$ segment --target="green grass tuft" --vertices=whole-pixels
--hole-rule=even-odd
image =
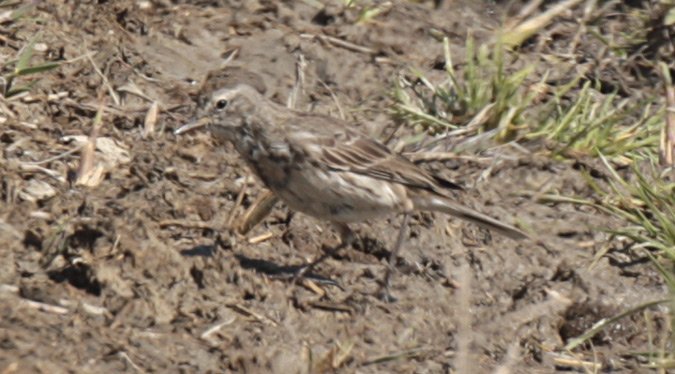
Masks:
[[[39,37],[38,33],[20,53],[16,59],[7,61],[0,66],[0,71],[5,70],[9,67],[12,71],[1,76],[4,86],[0,93],[6,98],[9,98],[31,89],[34,84],[38,82],[38,79],[32,79],[20,86],[15,86],[15,79],[21,77],[32,76],[58,68],[61,64],[57,62],[47,62],[35,65],[30,65],[30,61],[34,51],[34,47]]]
[[[417,69],[410,69],[426,89],[423,94],[416,86],[409,82],[404,82],[394,89],[393,95],[398,104],[394,106],[393,114],[396,118],[432,135],[466,126],[473,119],[471,125],[477,134],[498,129],[496,136],[501,140],[511,140],[518,129],[523,127],[525,122],[525,112],[536,96],[536,92],[526,89],[525,82],[534,70],[535,66],[529,66],[512,74],[506,74],[502,44],[497,44],[491,52],[486,45],[476,48],[472,38],[467,38],[466,51],[466,65],[463,75],[456,71],[451,56],[448,39],[444,38],[445,63],[447,79],[436,86],[430,82]],[[408,91],[412,91],[414,96],[409,95]]]

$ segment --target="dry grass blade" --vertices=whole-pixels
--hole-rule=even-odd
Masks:
[[[554,362],[559,366],[567,368],[574,368],[583,369],[585,373],[598,373],[603,367],[601,363],[596,362],[584,361],[576,357],[566,357],[555,357]]]
[[[312,39],[316,38],[334,45],[340,47],[356,52],[372,55],[377,55],[378,51],[371,48],[361,46],[338,38],[326,35],[316,34],[301,34],[300,37],[308,39]]]
[[[227,306],[239,312],[250,316],[259,321],[270,325],[275,327],[278,326],[278,323],[272,319],[262,314],[256,312],[249,308],[237,303],[238,304],[232,304]]]
[[[152,137],[155,131],[156,125],[158,119],[159,109],[159,103],[155,100],[146,114],[142,135],[144,139]]]
[[[376,364],[392,361],[400,360],[405,359],[413,359],[425,356],[425,355],[429,354],[430,350],[423,348],[417,349],[412,349],[400,352],[397,352],[376,357],[368,359],[360,365],[365,366]]]
[[[252,205],[247,211],[237,228],[237,233],[244,235],[264,219],[272,210],[279,200],[271,191],[265,191]]]
[[[21,298],[18,302],[29,307],[45,312],[59,314],[67,314],[70,310],[64,307],[59,306],[37,301],[24,298]],[[0,284],[0,296],[5,297],[2,293],[9,293],[18,296],[19,294],[19,287],[12,285],[4,284]]]
[[[532,0],[526,4],[519,10],[517,14],[510,18],[505,21],[505,26],[509,28],[509,29],[514,27],[520,22],[527,17],[528,17],[533,13],[540,7],[544,0]]]
[[[173,226],[183,227],[190,228],[205,229],[217,231],[223,228],[208,222],[195,221],[177,220],[163,220],[159,222],[159,226],[162,228]]]
[[[94,168],[95,157],[96,139],[98,134],[98,130],[95,125],[90,134],[88,139],[88,143],[81,149],[80,156],[80,161],[77,173],[76,184],[85,184],[88,179]]]
[[[236,217],[237,211],[242,204],[248,188],[248,183],[244,182],[241,187],[234,205],[231,209],[229,216],[226,222],[226,227],[230,228],[233,227],[233,223]]]
[[[301,281],[303,286],[304,286],[312,291],[321,297],[324,297],[326,293],[323,289],[318,286],[315,282],[310,279],[304,277]]]
[[[249,239],[248,242],[251,244],[256,244],[267,240],[273,237],[273,234],[269,232],[268,233],[262,234],[255,237]]]
[[[309,301],[307,304],[315,308],[331,311],[340,312],[344,312],[352,314],[355,312],[353,308],[340,303],[333,302],[327,301]]]
[[[69,309],[62,307],[32,300],[25,299],[21,301],[28,306],[45,312],[59,314],[67,314],[69,311]]]
[[[88,51],[87,50],[86,57],[89,61],[96,72],[100,77],[107,88],[109,94],[112,98],[116,106],[120,106],[120,100],[118,95],[115,91],[108,79],[103,73],[100,69],[96,63],[93,58],[93,54]]]
[[[553,19],[557,16],[579,4],[583,0],[568,0],[558,4],[541,14],[527,20],[507,31],[506,30],[502,36],[504,45],[510,48],[520,46],[523,42],[531,37],[551,23]]]
[[[236,319],[236,317],[232,317],[232,318],[217,324],[211,327],[205,331],[200,335],[200,338],[204,340],[208,340],[211,336],[212,335],[219,331],[224,326],[232,324]]]
[[[80,185],[84,185],[90,187],[96,187],[103,179],[103,165],[95,165],[95,157],[96,143],[103,116],[103,105],[102,103],[94,119],[92,129],[89,135],[87,144],[81,149],[79,166],[76,175],[75,184]]]
[[[660,144],[660,161],[662,165],[673,165],[675,160],[675,88],[672,83],[669,68],[665,63],[661,62],[661,67],[663,79],[665,87],[666,97],[666,105],[665,126],[661,133]]]

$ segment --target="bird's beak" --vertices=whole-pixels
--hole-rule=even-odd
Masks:
[[[199,119],[195,121],[185,124],[174,131],[174,135],[179,135],[190,131],[199,128],[203,127],[209,124],[213,121],[213,117],[209,116],[207,116]]]

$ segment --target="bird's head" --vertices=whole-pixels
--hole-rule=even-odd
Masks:
[[[214,91],[202,107],[198,108],[196,120],[182,126],[173,132],[177,135],[199,128],[205,128],[213,132],[216,127],[237,127],[241,125],[246,117],[251,114],[256,110],[256,104],[259,104],[265,98],[252,87],[245,84],[238,84],[237,86],[224,88]]]

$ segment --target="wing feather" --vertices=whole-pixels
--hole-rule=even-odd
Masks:
[[[420,168],[404,157],[391,151],[381,143],[369,137],[353,132],[347,132],[345,138],[324,145],[320,150],[319,157],[326,166],[334,170],[348,171],[417,188],[439,192],[441,186],[453,188],[461,188],[457,185],[434,176]]]
[[[285,136],[286,140],[329,169],[339,171],[347,171],[379,179],[402,184],[410,187],[428,190],[443,195],[444,188],[463,189],[458,185],[434,175],[422,169],[401,155],[393,152],[380,142],[366,135],[352,129],[343,121],[317,114],[297,113],[295,117],[285,120],[283,125],[273,130],[280,132],[275,136]],[[296,131],[285,131],[285,127],[294,127]]]

